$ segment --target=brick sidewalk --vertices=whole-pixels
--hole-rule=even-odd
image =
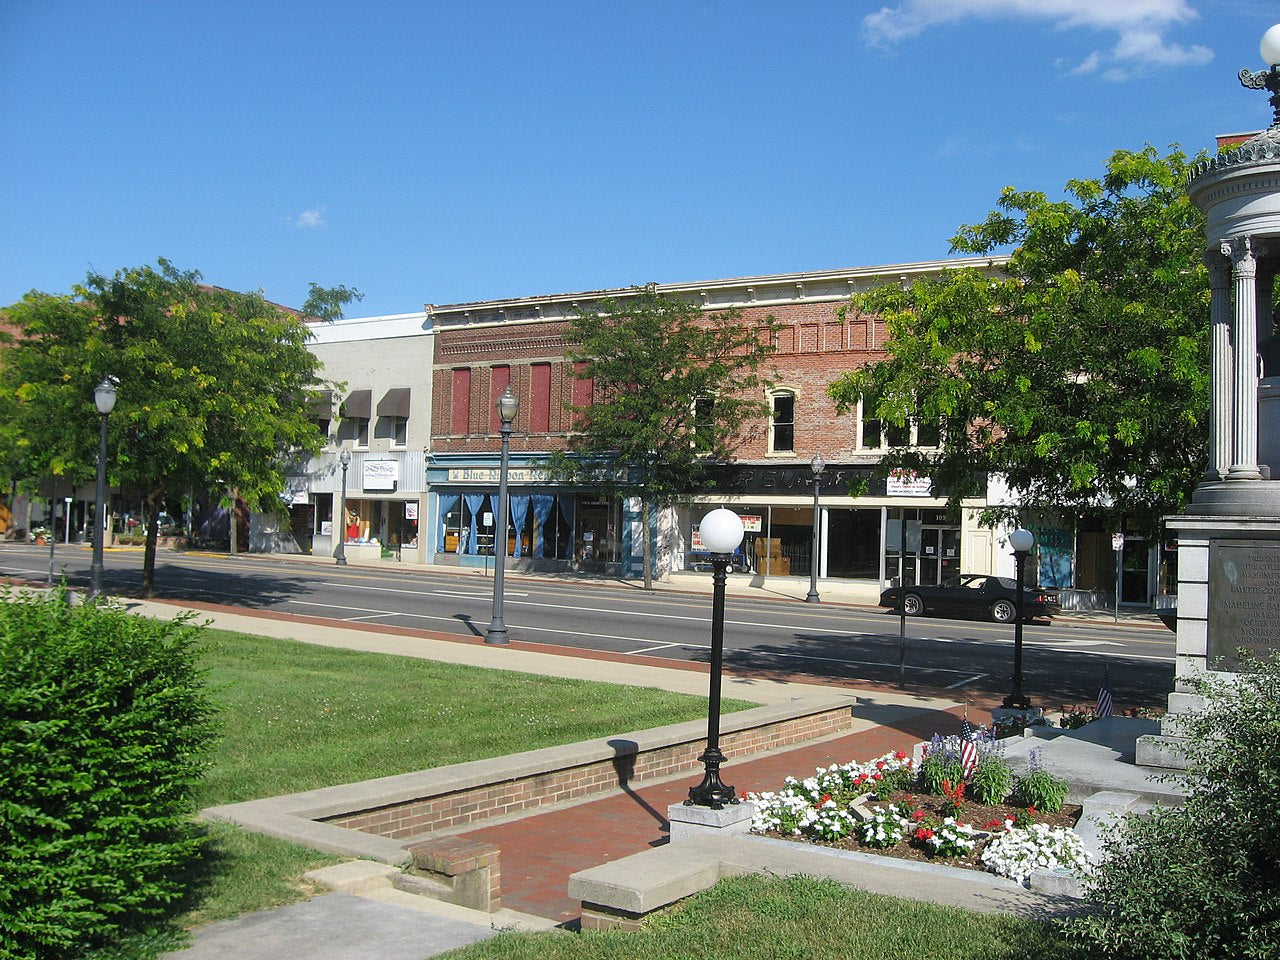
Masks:
[[[683,778],[651,786],[623,787],[622,792],[580,804],[466,832],[464,836],[494,844],[501,850],[502,905],[507,908],[568,923],[580,917],[581,903],[566,896],[568,877],[577,871],[627,856],[668,842],[667,807],[687,798],[689,788],[701,780],[700,770]],[[921,710],[894,726],[878,726],[862,732],[737,762],[732,759],[721,768],[724,781],[740,791],[761,791],[780,788],[786,775],[806,776],[818,767],[872,758],[894,750],[907,749],[936,733],[959,733],[960,706],[950,710]]]

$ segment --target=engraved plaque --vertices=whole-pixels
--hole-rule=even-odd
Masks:
[[[1258,655],[1280,652],[1280,541],[1211,541],[1209,556],[1207,666],[1214,670],[1238,672],[1240,667],[1239,649],[1244,648]]]

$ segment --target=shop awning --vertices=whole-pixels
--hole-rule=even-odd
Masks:
[[[332,417],[333,409],[333,391],[325,390],[321,391],[308,391],[308,415],[328,419]]]
[[[410,388],[394,388],[388,390],[377,406],[377,414],[381,417],[391,417],[408,418],[410,407]]]
[[[353,391],[347,396],[341,407],[341,418],[348,418],[369,419],[371,415],[371,389]]]

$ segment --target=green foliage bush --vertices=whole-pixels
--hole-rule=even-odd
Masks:
[[[997,805],[1002,803],[1012,790],[1014,779],[1012,771],[1008,763],[1004,758],[989,752],[979,760],[968,780],[970,797],[982,805]]]
[[[155,941],[154,932],[183,895],[184,873],[198,852],[201,840],[192,820],[192,790],[203,769],[214,726],[193,643],[199,630],[188,621],[162,622],[137,617],[109,605],[72,605],[65,589],[47,595],[0,593],[0,863],[0,935],[5,957],[23,960],[75,957],[128,940]]]
[[[1037,769],[1016,780],[1013,790],[1013,799],[1016,804],[1036,808],[1039,812],[1052,813],[1061,811],[1069,790],[1068,782],[1042,769]]]
[[[1206,710],[1186,717],[1189,797],[1183,806],[1125,819],[1104,843],[1104,858],[1086,887],[1097,911],[1068,923],[1067,932],[1093,955],[1140,960],[1231,957],[1252,960],[1280,957],[1280,871],[1277,867],[1276,827],[1280,822],[1280,656],[1273,655],[1264,661],[1253,660],[1233,682],[1200,679],[1195,686],[1209,700]]]
[[[929,755],[924,758],[919,766],[918,775],[918,782],[921,790],[927,793],[940,795],[943,791],[942,786],[945,781],[957,782],[963,780],[963,764],[958,760],[953,760],[934,755]]]

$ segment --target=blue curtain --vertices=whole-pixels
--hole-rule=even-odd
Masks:
[[[477,552],[477,541],[478,537],[477,522],[477,515],[483,507],[486,498],[484,494],[465,494],[466,507],[470,512],[470,525],[468,541],[465,552],[474,556]]]
[[[522,540],[521,533],[524,527],[528,512],[530,497],[526,495],[509,495],[511,523],[515,530],[515,536],[513,556],[519,558],[522,554]]]
[[[438,541],[435,549],[440,552],[444,551],[446,523],[446,518],[460,499],[460,494],[439,494],[437,498],[437,505],[440,528]]]
[[[535,519],[534,542],[534,558],[541,558],[545,557],[545,535],[544,526],[554,506],[556,498],[552,495],[531,495],[531,500]]]

